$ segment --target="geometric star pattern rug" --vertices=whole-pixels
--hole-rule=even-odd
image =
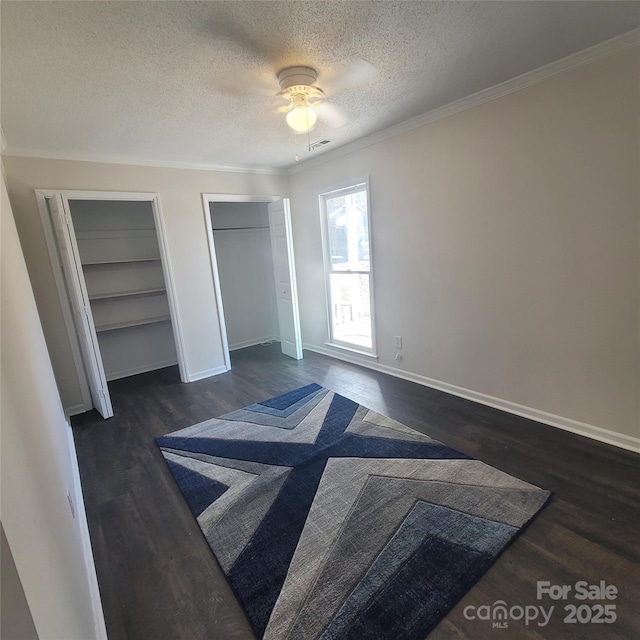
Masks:
[[[259,638],[278,640],[423,639],[485,571],[546,501],[550,493],[506,474],[314,383],[277,397],[156,439],[170,470]]]

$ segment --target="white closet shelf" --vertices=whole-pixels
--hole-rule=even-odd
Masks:
[[[211,229],[215,232],[216,231],[228,231],[235,230],[258,229],[269,229],[269,225],[260,225],[258,226],[248,226],[226,227],[214,227]]]
[[[99,325],[95,327],[97,333],[121,329],[138,326],[168,321],[171,319],[169,315],[164,315],[162,316],[152,317],[134,320],[130,320],[126,321],[103,325]]]
[[[125,229],[109,230],[105,229],[93,230],[76,230],[76,238],[79,240],[112,240],[138,238],[156,238],[156,233],[155,229]]]
[[[126,264],[130,263],[153,262],[160,262],[160,256],[155,258],[136,258],[124,260],[114,260],[94,261],[82,262],[82,267],[91,266],[107,265]]]
[[[155,227],[126,228],[112,229],[103,228],[89,229],[80,229],[75,227],[76,235],[81,234],[110,234],[117,233],[121,234],[127,232],[125,233],[136,232],[151,232],[155,234]]]
[[[159,287],[155,288],[151,288],[119,292],[98,294],[89,294],[89,301],[102,301],[119,299],[124,298],[142,297],[147,296],[158,295],[166,293],[166,287]]]

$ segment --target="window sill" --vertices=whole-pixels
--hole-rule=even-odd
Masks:
[[[378,360],[377,354],[370,352],[359,350],[359,349],[332,342],[325,342],[324,344],[329,347],[355,354],[370,359],[374,360]]]

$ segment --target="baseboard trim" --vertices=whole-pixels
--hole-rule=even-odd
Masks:
[[[303,348],[307,350],[371,369],[460,397],[516,415],[558,428],[608,444],[640,454],[640,439],[599,427],[515,403],[424,376],[367,360],[361,359],[345,353],[337,353],[326,348],[304,343]]]
[[[80,476],[76,449],[71,427],[67,423],[67,436],[71,462],[71,470],[73,489],[73,499],[76,510],[76,521],[78,525],[82,546],[82,550],[91,601],[95,635],[95,640],[107,640],[107,634],[99,587],[93,554]]]
[[[225,366],[221,366],[206,370],[205,370],[191,374],[190,373],[188,377],[187,382],[193,382],[224,373],[228,371],[228,370]]]
[[[280,338],[276,336],[272,335],[271,336],[267,336],[244,341],[232,344],[229,345],[229,351],[232,351],[257,345],[268,342],[279,342]]]
[[[67,418],[89,411],[93,407],[83,404],[78,404],[64,409],[64,413]]]
[[[177,365],[179,361],[173,357],[172,359],[160,362],[127,369],[112,373],[106,376],[107,381],[112,381],[123,378],[148,372],[167,367]]]

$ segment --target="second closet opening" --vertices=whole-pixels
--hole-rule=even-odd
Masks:
[[[270,236],[268,206],[267,202],[209,202],[210,222],[213,233],[229,351],[259,344],[280,340],[272,250]]]

